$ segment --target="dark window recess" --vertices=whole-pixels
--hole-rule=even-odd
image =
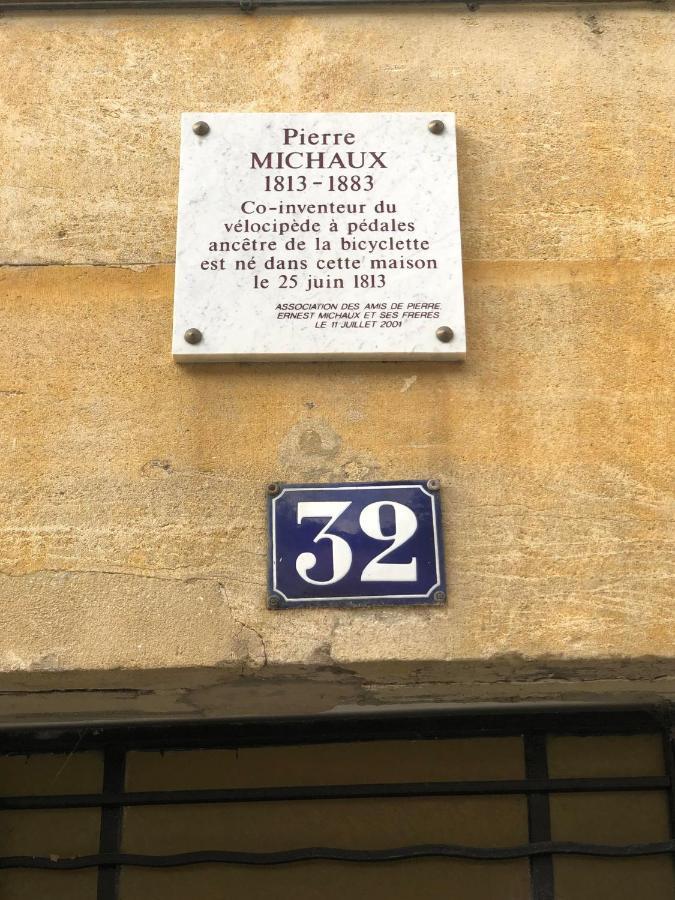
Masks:
[[[478,715],[466,713],[360,716],[302,719],[167,723],[115,726],[44,727],[39,729],[6,729],[0,732],[0,759],[17,755],[63,754],[66,759],[92,750],[103,757],[101,792],[27,795],[4,782],[0,799],[0,816],[10,811],[100,809],[99,852],[69,856],[0,855],[0,870],[97,870],[97,900],[120,900],[120,872],[126,867],[171,869],[205,863],[259,867],[289,866],[301,861],[327,860],[364,865],[396,861],[400,864],[425,858],[491,861],[522,859],[529,861],[531,900],[556,900],[555,860],[566,856],[610,859],[665,856],[675,854],[675,763],[670,707],[625,709],[561,709],[555,712],[517,713],[502,709]],[[122,852],[125,808],[219,804],[396,798],[501,796],[522,795],[527,801],[528,841],[507,846],[470,846],[444,843],[362,849],[333,846],[312,846],[270,850],[232,850],[226,846],[158,855]],[[150,751],[292,747],[328,744],[359,744],[370,741],[431,741],[509,736],[522,738],[524,778],[512,779],[464,780],[273,786],[128,791],[125,787],[126,758],[129,752]],[[670,839],[636,843],[598,843],[553,839],[550,796],[625,793],[659,792],[667,800]],[[603,736],[660,735],[664,752],[663,773],[623,776],[557,777],[551,776],[547,748],[552,736]]]

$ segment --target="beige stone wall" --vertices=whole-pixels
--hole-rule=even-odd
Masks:
[[[346,10],[58,15],[7,14],[0,19],[0,58],[9,77],[0,81],[0,498],[0,716],[309,712],[386,703],[667,695],[675,682],[670,544],[672,540],[672,392],[674,37],[672,5],[606,5]],[[440,110],[456,110],[469,350],[466,364],[308,364],[178,366],[171,360],[170,337],[178,155],[178,118],[180,111]],[[270,612],[265,609],[265,483],[271,480],[357,480],[433,476],[442,478],[450,602],[440,609]]]

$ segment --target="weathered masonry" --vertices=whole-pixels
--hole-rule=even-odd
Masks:
[[[218,10],[63,12],[48,1],[38,13],[4,3],[0,31],[4,64],[1,185],[2,419],[2,716],[310,713],[372,704],[669,696],[673,685],[673,608],[669,572],[672,430],[668,431],[672,285],[672,9],[669,4],[454,5],[417,7]],[[227,111],[452,109],[456,112],[468,346],[466,363],[176,366],[169,351],[180,114],[191,107]],[[445,608],[397,611],[307,611],[290,618],[265,610],[265,484],[270,481],[351,481],[435,476],[443,481],[449,602]]]

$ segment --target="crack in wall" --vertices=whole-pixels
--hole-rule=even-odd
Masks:
[[[128,696],[133,698],[153,695],[157,693],[154,689],[128,688],[121,687],[117,688],[106,688],[84,687],[82,688],[64,688],[32,689],[0,690],[0,696],[37,696],[52,695],[85,694]]]
[[[89,575],[94,576],[101,575],[126,577],[187,584],[199,582],[203,582],[213,585],[220,585],[221,583],[218,579],[218,572],[211,575],[196,575],[176,576],[121,570],[91,569],[86,570],[78,569],[53,569],[46,568],[17,572],[12,572],[5,570],[0,570],[0,577],[15,578],[17,579],[43,575],[67,576],[72,575]],[[247,578],[244,583],[263,586],[263,582]],[[228,575],[227,577],[237,581],[244,580]]]
[[[240,620],[233,616],[233,621],[241,627],[252,632],[259,640],[263,656],[262,669],[268,665],[268,658],[266,645],[262,634],[255,628],[251,625]],[[223,601],[230,611],[232,604],[226,586],[222,581],[217,581],[216,583]],[[246,662],[244,660],[240,674],[242,677],[246,669]]]

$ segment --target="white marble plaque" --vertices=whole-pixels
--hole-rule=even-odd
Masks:
[[[403,359],[453,360],[465,358],[465,335],[454,113],[444,112],[410,113],[200,113],[182,115],[181,151],[173,339],[173,357],[182,362],[230,360]]]

